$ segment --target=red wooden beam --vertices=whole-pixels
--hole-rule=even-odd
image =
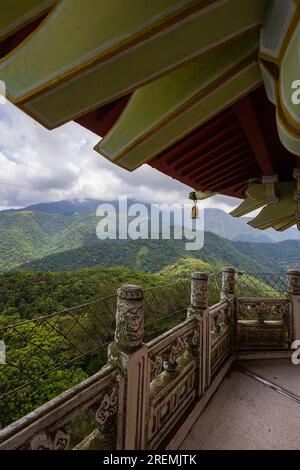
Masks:
[[[249,95],[248,95],[236,103],[233,104],[233,108],[240,122],[246,136],[251,146],[256,157],[258,163],[264,175],[270,175],[275,173],[271,159],[268,151],[259,125],[257,119],[252,103],[251,99]]]

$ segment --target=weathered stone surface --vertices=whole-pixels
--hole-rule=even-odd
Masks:
[[[191,304],[188,310],[188,317],[196,316],[201,314],[203,310],[207,308],[208,304],[208,277],[207,273],[193,272],[191,278]]]
[[[292,294],[293,295],[300,295],[300,271],[293,270],[289,270],[288,273],[288,285],[287,289],[288,293]]]
[[[124,285],[118,289],[116,321],[115,341],[121,351],[128,352],[132,351],[141,346],[144,332],[144,316],[143,293],[142,288],[134,285]]]
[[[221,300],[233,300],[234,296],[235,288],[235,269],[231,267],[225,267],[222,271],[222,283],[221,296]]]

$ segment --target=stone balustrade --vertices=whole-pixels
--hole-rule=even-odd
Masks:
[[[235,274],[234,268],[224,268],[222,275],[220,302],[210,308],[208,304],[208,290],[209,276],[204,273],[193,273],[191,281],[191,300],[187,312],[186,320],[146,344],[143,342],[144,330],[144,294],[142,288],[132,285],[124,285],[118,289],[116,316],[115,339],[109,346],[107,365],[97,373],[18,421],[0,431],[0,449],[140,449],[177,448],[183,440],[236,358],[257,355],[261,357],[282,354],[289,355],[292,341],[300,338],[300,272],[289,270],[287,295],[282,298],[265,298],[235,297]],[[73,421],[84,415],[89,417],[86,435],[79,443],[69,433]]]

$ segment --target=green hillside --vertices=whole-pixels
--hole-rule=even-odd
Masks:
[[[101,298],[116,293],[117,288],[123,283],[138,284],[146,288],[164,283],[169,279],[159,274],[147,274],[123,267],[115,267],[113,268],[98,268],[80,269],[71,272],[53,273],[48,273],[21,271],[7,273],[0,275],[0,324],[12,323],[18,320],[32,318],[68,308],[91,300],[95,298]]]
[[[98,266],[124,266],[150,273],[158,272],[167,266],[176,263],[179,259],[194,258],[209,264],[215,270],[221,269],[225,265],[232,265],[241,270],[256,272],[266,272],[287,270],[291,266],[300,266],[300,241],[280,242],[272,244],[236,242],[224,239],[210,232],[206,232],[204,246],[200,251],[186,251],[183,240],[105,240],[61,253],[56,253],[23,265],[22,269],[37,271],[69,271],[79,268]],[[288,244],[289,257],[285,256]]]
[[[202,260],[217,268],[227,264],[233,264],[239,269],[258,271],[265,270],[270,271],[285,270],[289,267],[296,267],[300,265],[300,240],[291,240],[275,243],[255,243],[234,241],[221,237],[214,233],[206,233],[204,247],[199,251],[193,252],[185,250],[183,241],[179,240],[98,240],[96,233],[96,227],[99,220],[94,213],[83,212],[59,214],[33,211],[18,211],[9,213],[0,213],[0,271],[4,272],[22,267],[32,270],[52,271],[73,270],[79,268],[99,265],[104,266],[116,266],[120,265],[148,272],[156,272],[182,258],[191,257]],[[225,226],[225,219],[233,219],[224,212],[222,218],[218,211],[218,215],[210,212],[205,216],[206,226],[211,227],[217,220]],[[232,233],[237,233],[236,229],[232,229]]]
[[[259,243],[239,242],[235,242],[235,245],[238,250],[248,257],[259,260],[264,264],[268,271],[285,271],[290,268],[300,269],[300,241],[296,240],[287,240],[282,242],[272,243]]]

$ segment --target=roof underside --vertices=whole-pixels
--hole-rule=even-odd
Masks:
[[[0,23],[0,79],[5,82],[8,99],[47,128],[52,129],[72,120],[102,137],[94,149],[115,164],[132,171],[145,163],[205,194],[219,193],[246,199],[234,213],[237,217],[262,206],[279,205],[262,211],[262,216],[252,225],[262,229],[270,226],[282,230],[300,221],[300,83],[294,85],[300,66],[299,50],[300,32],[300,2],[296,0],[160,0],[113,0],[106,2],[95,0],[75,1],[53,0],[28,0],[21,2],[2,0]]]
[[[282,144],[278,136],[276,121],[276,108],[267,98],[264,86],[262,85],[229,107],[147,162],[152,167],[197,190],[205,190],[239,198],[243,198],[250,178],[261,178],[261,174],[278,174],[283,182],[292,179],[293,168],[297,165],[297,156],[288,151]],[[80,124],[101,136],[105,135],[119,118],[130,99],[130,95],[125,96],[75,120]]]
[[[244,98],[237,102],[160,154],[148,162],[152,167],[197,190],[206,190],[240,198],[244,198],[249,178],[260,178],[262,174],[278,174],[283,181],[291,179],[293,170],[297,162],[297,157],[288,151],[281,143],[279,139],[276,125],[275,108],[267,99],[264,87],[260,86]]]

